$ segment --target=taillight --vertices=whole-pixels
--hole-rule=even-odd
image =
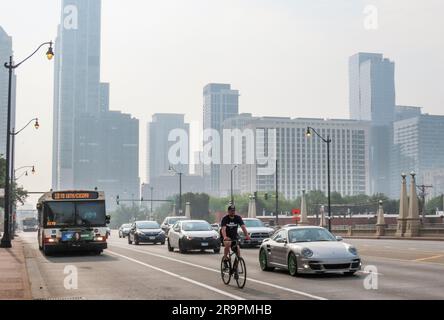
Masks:
[[[102,242],[106,241],[106,237],[102,236],[97,236],[99,237],[95,237],[95,241]]]

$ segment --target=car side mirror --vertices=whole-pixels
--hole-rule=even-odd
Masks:
[[[336,240],[338,241],[342,241],[344,239],[340,236],[336,236]]]

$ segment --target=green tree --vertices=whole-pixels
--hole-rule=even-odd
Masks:
[[[23,205],[26,200],[28,196],[28,192],[22,187],[20,187],[14,182],[12,185],[12,199],[14,199],[16,203],[19,203]],[[0,188],[5,188],[6,163],[6,159],[0,158]],[[0,207],[4,207],[4,198],[0,198]]]
[[[443,195],[441,195],[436,197],[435,197],[430,200],[426,202],[426,214],[435,214],[438,208],[438,211],[443,211]]]
[[[146,220],[147,218],[145,211],[140,208],[140,206],[132,205],[128,206],[124,205],[120,205],[115,211],[111,213],[111,219],[110,228],[117,228],[126,223],[131,223],[137,220]]]

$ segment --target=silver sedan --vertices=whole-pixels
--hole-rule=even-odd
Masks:
[[[309,273],[313,274],[322,273],[343,273],[348,275],[352,275],[356,272],[361,269],[361,260],[355,247],[346,243],[342,242],[342,238],[333,236],[329,231],[321,227],[301,226],[288,226],[279,230],[270,238],[265,240],[260,248],[259,255],[260,266],[263,271],[271,271],[275,268],[280,268],[287,269],[292,276],[296,276],[299,273]]]

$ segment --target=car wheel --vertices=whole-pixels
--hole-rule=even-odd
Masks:
[[[182,242],[183,241],[179,240],[179,249],[180,253],[186,253],[187,251],[184,247]]]
[[[294,253],[292,251],[288,257],[288,270],[290,275],[292,276],[296,276],[298,272],[297,271],[297,259]]]
[[[174,249],[170,244],[170,242],[168,238],[167,245],[168,247],[168,251],[173,252],[174,250]]]
[[[213,249],[213,250],[215,254],[219,254],[221,249],[219,248],[221,247],[217,248]]]
[[[164,245],[165,245],[165,241],[164,241],[159,244]]]
[[[130,237],[128,234],[128,244],[130,244],[131,246],[132,242]]]
[[[268,258],[267,253],[265,249],[261,249],[259,254],[259,258],[260,266],[262,271],[273,271],[274,269],[274,267],[269,267],[268,264]]]

